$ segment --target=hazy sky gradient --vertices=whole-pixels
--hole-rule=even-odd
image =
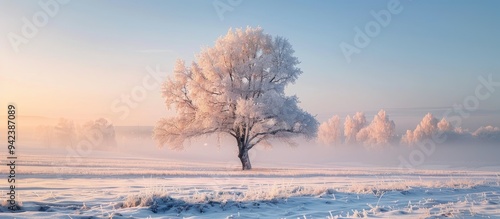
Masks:
[[[147,97],[130,110],[130,115],[121,120],[121,112],[112,111],[113,103],[142,85],[144,78],[150,76],[145,67],[159,65],[164,77],[171,72],[176,57],[191,61],[203,46],[210,46],[231,27],[261,26],[268,34],[285,36],[292,44],[301,63],[303,73],[296,83],[288,89],[288,94],[296,94],[301,100],[301,106],[323,121],[335,114],[340,114],[342,118],[357,111],[367,111],[369,120],[378,109],[384,108],[395,122],[397,128],[413,128],[428,111],[436,110],[436,118],[447,108],[473,94],[479,83],[478,76],[492,74],[494,81],[500,81],[500,12],[500,1],[481,1],[481,5],[471,1],[401,1],[402,13],[393,16],[388,26],[382,28],[379,35],[371,39],[371,43],[358,54],[353,54],[351,63],[347,63],[338,45],[342,42],[353,44],[355,26],[363,29],[368,22],[375,20],[369,12],[387,9],[387,1],[244,1],[223,14],[224,20],[220,19],[211,1],[73,1],[61,6],[57,14],[25,45],[20,45],[18,54],[14,52],[7,36],[10,32],[21,34],[24,16],[30,20],[35,13],[42,10],[37,1],[10,1],[0,0],[0,89],[2,106],[12,101],[17,104],[21,115],[82,119],[109,118],[117,125],[151,125],[167,113],[158,88],[147,90]],[[500,86],[492,97],[480,103],[480,107],[473,117],[463,123],[473,129],[483,125],[500,125]]]

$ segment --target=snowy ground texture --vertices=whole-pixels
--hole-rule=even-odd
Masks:
[[[260,168],[243,172],[232,166],[217,164],[186,163],[158,160],[124,159],[85,159],[69,162],[63,157],[26,156],[19,159],[18,172],[17,199],[21,201],[21,211],[13,213],[7,210],[5,200],[0,209],[0,218],[206,218],[390,218],[500,218],[500,176],[497,171],[425,170],[409,170],[382,168],[354,167],[306,168]],[[2,177],[6,177],[6,173],[2,171]],[[3,194],[8,192],[2,189]]]

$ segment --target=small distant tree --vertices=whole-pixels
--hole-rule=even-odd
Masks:
[[[454,127],[444,118],[440,120],[434,117],[431,113],[427,113],[422,119],[420,123],[416,127],[414,130],[407,130],[406,134],[401,137],[401,142],[410,145],[420,142],[426,139],[431,139],[435,134],[440,136],[443,134],[452,134],[456,132]]]
[[[317,138],[320,143],[328,145],[337,144],[341,143],[341,137],[342,133],[340,125],[340,119],[338,115],[335,115],[327,121],[322,123],[319,127],[317,135]]]
[[[117,146],[115,135],[115,129],[113,124],[106,119],[101,118],[88,122],[82,125],[79,135],[80,140],[87,140],[91,141],[94,145],[93,146],[97,149],[106,149],[113,148]]]
[[[184,140],[198,136],[219,133],[225,133],[235,138],[238,149],[238,155],[244,171],[252,168],[248,153],[255,145],[264,143],[269,144],[270,139],[282,139],[291,144],[290,137],[300,135],[310,138],[315,136],[319,124],[314,117],[297,106],[298,100],[297,96],[286,96],[284,92],[286,86],[294,82],[302,72],[297,66],[299,62],[297,58],[293,56],[294,51],[288,40],[282,37],[273,37],[264,33],[261,28],[249,28],[245,29],[229,30],[227,34],[217,40],[214,47],[203,49],[189,67],[182,60],[178,60],[173,72],[173,78],[168,78],[162,85],[162,95],[168,109],[174,108],[177,113],[174,117],[160,119],[154,129],[153,137],[161,147],[166,145],[171,149],[183,149]]]
[[[366,145],[372,146],[376,145],[387,144],[394,138],[395,128],[395,124],[389,117],[384,110],[380,110],[374,117],[371,123],[367,126],[361,129],[356,135],[356,139],[358,142],[362,142]]]
[[[73,148],[83,141],[89,140],[93,145],[94,149],[99,150],[116,147],[117,145],[115,134],[115,129],[112,123],[110,123],[107,119],[101,118],[87,122],[82,125],[80,125],[72,120],[64,118],[60,118],[58,122],[55,126],[47,125],[37,127],[38,139],[43,144],[48,147],[54,146],[61,147],[69,147]]]
[[[54,133],[56,141],[55,142],[57,146],[62,147],[72,147],[76,145],[78,136],[76,131],[77,129],[74,122],[71,120],[63,118],[60,118],[57,124],[54,128]]]
[[[362,112],[358,112],[352,117],[349,115],[347,115],[345,121],[344,126],[344,130],[345,142],[348,143],[352,143],[356,142],[356,136],[359,131],[366,126],[367,121],[366,120],[365,114]]]

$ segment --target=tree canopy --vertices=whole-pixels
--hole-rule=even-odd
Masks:
[[[166,146],[172,149],[183,149],[184,140],[197,136],[218,133],[225,133],[235,138],[238,146],[239,152],[238,156],[242,162],[243,169],[252,169],[248,157],[248,151],[258,144],[269,144],[270,139],[280,139],[288,141],[290,137],[301,135],[309,138],[314,137],[318,127],[318,123],[314,117],[299,107],[297,96],[285,96],[285,87],[294,82],[302,72],[297,66],[300,62],[294,55],[294,51],[288,40],[282,37],[273,37],[264,33],[261,28],[248,28],[229,30],[227,34],[216,41],[215,46],[203,49],[189,67],[183,60],[178,60],[173,71],[173,77],[169,77],[162,85],[162,94],[167,108],[176,110],[177,114],[173,117],[163,118],[158,121],[154,131],[153,137],[160,146]]]

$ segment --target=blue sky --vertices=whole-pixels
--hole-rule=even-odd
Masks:
[[[224,0],[218,1],[233,9],[224,13],[221,21],[212,1],[72,1],[60,6],[55,16],[49,18],[46,26],[38,28],[38,33],[26,44],[20,45],[18,54],[14,51],[8,37],[9,33],[21,34],[24,16],[29,20],[42,9],[37,1],[2,1],[0,3],[0,91],[9,95],[2,95],[2,103],[15,102],[21,106],[23,115],[90,119],[103,116],[112,119],[115,124],[132,125],[153,125],[156,120],[166,114],[158,88],[147,90],[146,97],[137,103],[124,120],[111,110],[113,103],[134,90],[148,74],[145,66],[159,65],[165,76],[172,70],[175,59],[179,58],[191,61],[203,46],[212,46],[217,37],[223,35],[232,27],[261,26],[267,33],[287,37],[296,51],[303,73],[296,83],[288,88],[288,94],[295,94],[301,99],[301,106],[323,121],[335,114],[345,115],[365,110],[369,115],[382,108],[403,128],[413,128],[427,111],[435,111],[437,117],[447,108],[473,94],[479,83],[478,77],[493,74],[493,81],[500,81],[500,12],[500,1],[400,1],[401,13],[392,15],[390,23],[380,31],[360,53],[351,56],[352,60],[348,63],[339,46],[343,41],[352,45],[356,26],[363,30],[367,23],[375,20],[370,11],[387,10],[390,0],[364,1],[243,1],[234,7]],[[497,91],[489,98],[480,102],[479,108],[464,124],[474,128],[483,125],[500,125],[500,96]]]

